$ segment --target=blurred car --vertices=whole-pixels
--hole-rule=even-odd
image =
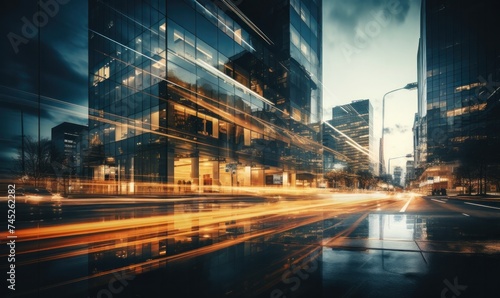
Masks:
[[[62,213],[62,208],[61,195],[52,193],[45,188],[33,187],[26,187],[24,188],[18,188],[16,191],[16,198],[18,202],[22,202],[26,204],[27,212],[31,221],[43,221],[49,219],[61,219]]]
[[[33,203],[43,201],[48,201],[57,200],[61,199],[60,195],[58,194],[51,193],[51,192],[44,188],[36,187],[27,187],[25,188],[18,188],[16,191],[16,197],[20,197],[19,196],[23,197],[25,203]]]

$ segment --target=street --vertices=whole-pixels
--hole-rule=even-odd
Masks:
[[[248,194],[217,196],[162,198],[69,198],[54,202],[18,203],[16,251],[16,296],[9,292],[6,297],[67,297],[69,292],[75,297],[391,297],[495,297],[500,291],[496,278],[500,273],[500,200],[461,199],[456,197],[424,197],[410,193],[367,193],[347,194],[324,191],[320,193]],[[7,251],[2,251],[1,258],[7,258]]]

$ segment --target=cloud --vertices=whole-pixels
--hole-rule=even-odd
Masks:
[[[23,16],[30,20],[38,9],[37,1],[9,1],[0,12],[0,46],[4,49],[0,58],[1,67],[0,72],[0,126],[7,128],[4,132],[3,138],[10,139],[15,139],[16,134],[20,134],[20,110],[24,112],[25,134],[32,134],[37,132],[38,103],[38,93],[40,93],[42,106],[40,111],[41,121],[41,133],[43,137],[50,135],[50,128],[64,121],[71,121],[77,123],[86,122],[86,113],[76,114],[70,111],[75,109],[64,103],[76,104],[84,107],[88,106],[88,63],[87,28],[88,16],[87,1],[70,1],[66,4],[60,6],[58,11],[48,19],[47,24],[39,27],[39,34],[27,39],[26,43],[20,44],[16,54],[7,36],[11,32],[23,37]],[[10,155],[14,144],[0,144],[0,156]]]
[[[412,5],[419,5],[420,0],[338,0],[334,1],[324,1],[325,26],[331,26],[333,31],[331,35],[327,36],[325,42],[331,45],[337,45],[343,42],[354,44],[363,37],[372,37],[379,34],[383,30],[395,25],[402,24],[405,20]]]
[[[29,20],[37,10],[35,1],[32,6],[11,5],[1,13],[2,25],[0,44],[5,50],[0,57],[0,62],[2,63],[0,84],[28,92],[37,93],[39,85],[41,94],[47,96],[75,103],[86,104],[87,98],[87,5],[81,1],[71,1],[67,4],[59,6],[59,11],[54,16],[49,18],[46,25],[39,28],[39,35],[32,37],[25,43],[19,45],[19,50],[16,54],[7,36],[10,32],[23,36],[22,31],[23,24],[21,20],[24,16]],[[38,36],[41,38],[38,44]]]
[[[8,179],[12,178],[13,169],[15,164],[14,159],[17,155],[17,151],[19,147],[21,142],[20,140],[20,136],[15,136],[11,138],[0,138],[0,142],[2,150],[0,150],[0,164],[2,164],[2,167],[0,167],[0,179]]]
[[[402,134],[407,132],[410,130],[409,126],[406,125],[396,124],[394,128],[392,128],[388,127],[384,128],[384,134],[388,135],[391,134],[400,133]]]

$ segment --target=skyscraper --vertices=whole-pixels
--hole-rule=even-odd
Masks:
[[[374,154],[374,151],[376,146],[373,134],[373,108],[369,100],[358,100],[346,105],[337,106],[332,109],[332,119],[328,121],[324,128],[324,141],[330,141],[331,145],[325,143],[325,147],[329,147],[336,151],[335,153],[325,153],[325,157],[331,157],[337,161],[332,164],[341,164],[349,166],[353,172],[362,171],[368,171],[374,174],[377,168],[376,163],[377,159]],[[328,168],[325,164],[325,172],[334,168]]]
[[[498,89],[500,85],[500,43],[497,37],[499,30],[496,21],[496,13],[493,7],[495,1],[485,0],[461,0],[457,1],[443,0],[423,1],[421,11],[421,34],[418,55],[419,105],[414,127],[415,139],[415,165],[421,174],[427,167],[434,165],[459,165],[487,163],[497,163],[496,156],[491,149],[498,147],[499,133],[498,129],[499,121]]]
[[[405,186],[409,186],[411,182],[415,180],[414,161],[408,160],[406,163]]]
[[[52,156],[53,160],[71,169],[71,172],[77,173],[81,163],[80,157],[77,146],[80,137],[83,131],[87,130],[87,127],[82,125],[66,122],[64,122],[51,129],[51,140],[54,151]]]
[[[399,166],[395,166],[394,169],[393,174],[394,172],[393,184],[400,186],[402,186],[402,180],[403,168]]]
[[[208,191],[218,191],[221,186],[260,186],[277,183],[285,185],[315,185],[322,174],[320,119],[322,103],[320,86],[321,70],[321,0],[266,1],[247,1],[237,5],[231,1],[185,0],[151,2],[93,1],[89,2],[89,150],[92,157],[93,180],[102,180],[100,173],[109,171],[111,180],[119,181],[118,192],[134,192],[152,189],[156,191],[173,190],[173,184],[189,183],[194,191],[201,185]],[[274,22],[272,27],[266,25],[271,15]]]

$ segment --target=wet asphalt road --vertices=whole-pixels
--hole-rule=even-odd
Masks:
[[[350,235],[331,242],[327,245],[330,249],[323,248],[322,297],[498,297],[500,293],[498,279],[500,275],[500,204],[486,201],[456,200],[439,197],[415,197],[405,210],[397,210],[400,206],[396,205],[370,214],[368,218],[368,233],[362,224]]]
[[[52,227],[72,227],[79,224],[103,222],[107,223],[124,222],[123,229],[87,231],[60,236],[56,239],[31,239],[18,245],[17,295],[7,291],[7,297],[461,297],[500,297],[500,202],[493,200],[470,200],[442,197],[422,197],[406,195],[373,197],[368,200],[355,200],[367,194],[350,195],[330,194],[325,198],[342,199],[342,203],[333,206],[323,205],[325,195],[302,204],[303,197],[258,198],[254,197],[226,197],[222,200],[181,200],[174,202],[102,199],[91,201],[64,201],[46,206],[19,204],[18,209],[28,220],[18,222],[20,229]],[[127,220],[166,215],[176,215],[172,223],[153,222],[141,227],[126,227]],[[225,214],[222,221],[217,221],[216,216]],[[187,225],[178,224],[187,219]],[[2,259],[7,257],[2,250]]]

